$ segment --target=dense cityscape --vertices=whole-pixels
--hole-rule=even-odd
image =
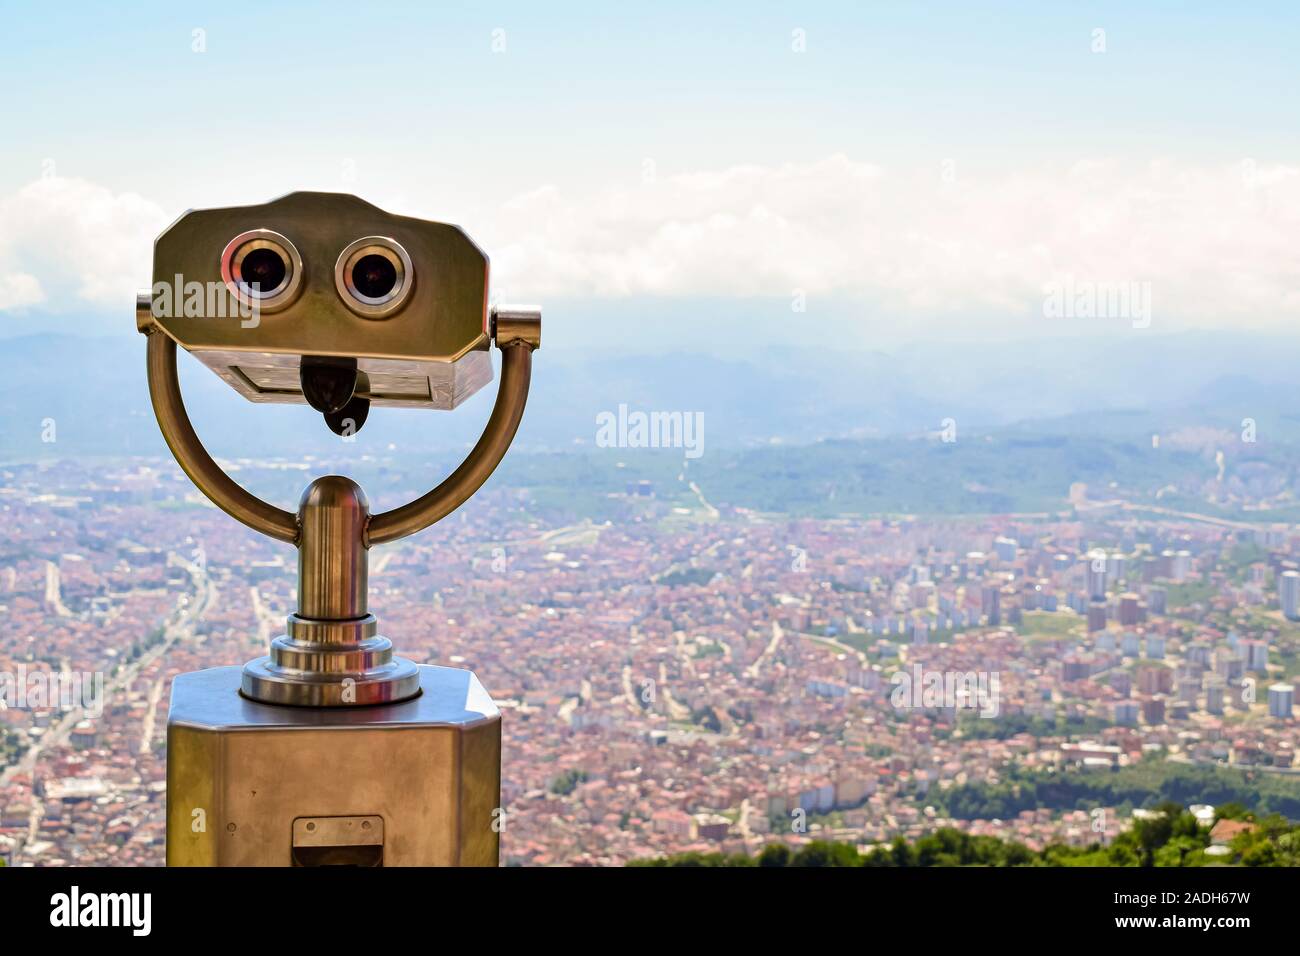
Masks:
[[[642,480],[611,491],[621,519],[556,523],[536,518],[527,488],[492,487],[449,522],[372,557],[371,607],[400,652],[418,661],[473,668],[504,712],[501,863],[520,865],[613,865],[692,850],[757,854],[766,844],[830,840],[869,847],[950,828],[1042,846],[1107,843],[1142,813],[1140,797],[1099,802],[1087,780],[1192,772],[1226,774],[1286,804],[1296,783],[1293,679],[1300,664],[1300,540],[1289,527],[1149,509],[1072,488],[1061,513],[994,517],[804,518],[745,510]],[[261,653],[294,607],[294,555],[209,508],[170,462],[138,460],[108,464],[53,463],[0,466],[0,674],[5,674],[0,812],[0,855],[11,865],[162,865],[164,857],[165,739],[170,680],[176,673],[244,661]],[[1047,780],[1082,781],[1080,797],[1028,806],[1005,799],[1007,790]],[[280,470],[289,482],[306,473],[303,463],[243,462],[245,476]]]

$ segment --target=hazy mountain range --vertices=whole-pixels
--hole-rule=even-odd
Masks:
[[[597,414],[625,404],[632,410],[703,412],[705,449],[808,444],[822,439],[912,436],[939,430],[944,419],[954,419],[959,434],[1028,425],[1038,432],[1148,440],[1151,430],[1211,428],[1238,430],[1246,417],[1255,421],[1261,441],[1300,438],[1300,338],[1215,332],[1166,335],[1137,331],[1109,338],[1037,339],[1016,343],[943,341],[877,352],[833,348],[762,349],[734,359],[706,353],[667,352],[639,355],[609,350],[543,349],[536,357],[532,398],[518,440],[520,449],[559,451],[594,446]],[[143,338],[135,333],[104,337],[39,334],[0,340],[0,459],[165,453],[147,399]],[[335,455],[343,449],[314,413],[304,407],[251,406],[193,360],[182,358],[182,383],[196,428],[216,456]],[[356,454],[453,451],[474,440],[491,406],[493,385],[455,413],[378,409],[354,443]]]

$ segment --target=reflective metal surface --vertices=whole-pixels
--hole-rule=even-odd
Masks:
[[[352,195],[300,191],[260,205],[189,211],[174,223],[155,242],[152,297],[160,289],[151,321],[249,400],[304,403],[297,368],[306,356],[348,357],[368,376],[365,400],[422,408],[452,409],[490,381],[487,293],[489,263],[482,251],[456,226],[390,214]],[[241,292],[234,265],[244,249],[283,249],[289,265],[283,289],[268,296]],[[350,265],[370,251],[392,262],[401,282],[380,297],[365,297],[350,287]],[[200,291],[215,286],[219,294],[189,295],[190,284]],[[250,304],[261,310],[249,315]]]
[[[491,360],[487,352],[472,352],[451,364],[397,360],[357,359],[360,374],[356,394],[379,406],[453,410],[493,379]],[[255,403],[300,404],[304,401],[299,375],[301,356],[268,353],[207,350],[196,353],[195,357],[248,400]]]
[[[294,515],[265,502],[245,490],[222,471],[203,446],[189,421],[180,391],[176,368],[176,345],[167,335],[154,331],[147,335],[147,362],[150,396],[160,429],[177,462],[198,488],[223,511],[253,529],[281,541],[296,542],[297,522]],[[143,305],[147,316],[148,301]]]
[[[500,780],[500,714],[472,672],[413,663],[397,656],[367,606],[369,547],[417,532],[448,514],[471,496],[500,463],[520,424],[530,386],[532,351],[540,346],[540,312],[529,308],[500,308],[487,316],[487,258],[455,227],[390,215],[352,196],[300,192],[265,205],[187,213],[160,237],[155,248],[155,281],[216,282],[228,297],[244,299],[240,257],[262,248],[282,256],[256,264],[277,283],[254,317],[220,305],[214,315],[159,312],[153,290],[137,298],[137,329],[146,334],[150,395],[161,431],[180,466],[202,492],[232,517],[299,550],[298,607],[265,656],[246,664],[181,675],[174,679],[168,723],[168,865],[497,865]],[[202,446],[185,411],[177,377],[176,346],[181,345],[254,401],[304,401],[304,385],[332,428],[331,382],[321,368],[347,367],[348,402],[452,408],[492,377],[486,349],[493,339],[502,351],[502,380],[485,431],[462,464],[436,488],[402,507],[371,517],[363,491],[349,479],[327,475],[309,484],[295,515],[256,498],[226,475]],[[387,261],[362,263],[366,271],[350,277],[351,267],[373,252]]]
[[[377,635],[363,637],[364,627],[358,624],[356,640],[322,642],[304,641],[284,634],[273,641],[270,654],[247,663],[243,670],[241,693],[249,699],[269,704],[303,707],[355,708],[405,700],[420,692],[417,665],[407,659],[394,656],[391,640]],[[290,630],[301,632],[302,620],[290,617]]]
[[[419,668],[422,693],[407,702],[355,709],[282,707],[253,702],[238,694],[241,674],[238,665],[178,675],[174,680],[168,722],[167,808],[167,862],[169,866],[277,866],[310,865],[294,858],[295,826],[306,818],[382,818],[384,866],[496,866],[499,857],[500,713],[471,671],[424,665]]]
[[[327,476],[312,481],[300,498],[299,509],[298,616],[314,619],[352,619],[364,617],[367,612],[368,571],[364,535],[369,516],[368,502],[361,488],[347,477]]]
[[[516,340],[502,348],[502,373],[496,401],[484,431],[479,440],[461,465],[433,490],[406,505],[375,516],[370,521],[367,538],[368,544],[373,545],[395,540],[426,528],[455,510],[483,484],[500,462],[513,439],[522,418],[531,378],[532,347],[522,340]]]
[[[501,306],[492,310],[490,317],[491,334],[499,349],[516,342],[525,342],[533,351],[541,347],[541,309],[535,306]]]
[[[274,641],[268,655],[247,664],[242,691],[253,700],[300,706],[365,706],[382,701],[401,700],[417,692],[415,664],[394,655],[386,638],[363,635],[368,580],[366,550],[372,545],[392,541],[423,529],[453,511],[481,486],[504,456],[522,419],[531,379],[531,356],[540,323],[536,318],[497,328],[517,329],[502,351],[502,374],[497,399],[482,436],[461,465],[431,492],[397,509],[370,518],[362,489],[347,479],[332,476],[316,480],[304,493],[296,516],[270,505],[245,490],[226,475],[202,446],[186,414],[177,379],[175,342],[148,324],[146,297],[137,302],[138,322],[148,333],[149,387],[161,431],[178,462],[198,488],[226,512],[256,530],[299,546],[299,609],[286,636]],[[294,636],[299,633],[313,624],[317,632],[304,638]]]
[[[404,700],[419,692],[419,675],[414,663],[393,655],[391,641],[376,634],[376,620],[367,610],[368,562],[364,537],[369,514],[365,495],[356,483],[342,476],[327,476],[314,480],[302,495],[299,508],[298,610],[288,621],[288,634],[275,639],[267,656],[250,661],[244,668],[241,690],[246,697],[266,703],[315,707],[352,707]]]
[[[499,343],[502,353],[502,382],[485,430],[465,461],[435,489],[406,505],[373,517],[367,527],[366,545],[389,542],[424,529],[456,509],[482,485],[502,459],[517,430],[526,405],[531,376],[531,351],[540,344],[540,316],[530,312],[527,321],[501,325],[512,337]],[[147,357],[151,398],[160,429],[180,466],[200,490],[227,513],[253,529],[283,541],[297,542],[297,524],[295,516],[254,496],[228,477],[205,450],[187,417],[176,372],[176,345],[168,336],[159,332],[150,315],[148,295],[142,294],[137,299],[137,327],[148,336]]]

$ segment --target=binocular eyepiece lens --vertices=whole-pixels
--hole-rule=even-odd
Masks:
[[[402,308],[411,295],[414,279],[411,257],[397,240],[383,236],[366,236],[352,242],[342,250],[335,264],[335,287],[345,306],[354,313],[365,318],[382,319],[392,315]]]
[[[266,295],[278,289],[284,282],[287,276],[287,265],[283,258],[272,249],[260,248],[249,252],[243,259],[240,267],[242,283],[250,287],[255,287],[261,294]]]
[[[352,285],[360,295],[373,299],[379,299],[389,295],[397,284],[398,274],[393,262],[384,256],[376,254],[368,254],[358,260],[352,270]]]
[[[239,234],[229,241],[223,249],[220,262],[222,279],[231,295],[244,304],[269,313],[284,309],[295,301],[302,288],[304,270],[301,257],[291,241],[284,236],[268,229],[253,229]]]

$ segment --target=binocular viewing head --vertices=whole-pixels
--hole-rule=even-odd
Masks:
[[[487,256],[456,226],[393,215],[351,195],[300,191],[262,205],[189,211],[156,239],[149,319],[251,402],[305,403],[322,414],[333,432],[348,435],[362,427],[371,405],[452,409],[491,380]]]

